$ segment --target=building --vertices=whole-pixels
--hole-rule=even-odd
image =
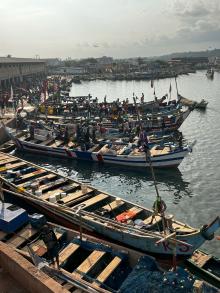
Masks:
[[[18,84],[24,80],[25,79],[36,77],[41,77],[45,76],[46,72],[46,63],[44,60],[38,59],[24,58],[4,57],[0,57],[0,88],[4,88],[9,87],[9,86],[14,84]]]

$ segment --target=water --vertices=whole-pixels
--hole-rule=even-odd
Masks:
[[[181,95],[199,101],[204,97],[209,103],[206,112],[193,111],[181,127],[184,137],[189,141],[197,141],[192,153],[187,157],[184,160],[177,170],[155,170],[159,190],[161,195],[166,202],[168,207],[167,213],[175,214],[176,218],[193,226],[198,227],[213,220],[218,215],[220,216],[219,192],[220,188],[220,122],[219,118],[220,110],[220,73],[215,73],[214,80],[207,80],[204,70],[195,74],[185,75],[178,78],[178,88]],[[133,171],[127,168],[112,166],[103,166],[93,163],[59,160],[39,156],[25,155],[26,159],[55,170],[62,174],[74,177],[78,180],[88,183],[102,190],[137,203],[143,206],[151,207],[155,198],[155,192],[150,172],[148,170],[144,171]],[[141,96],[142,92],[145,94],[145,100],[151,100],[153,97],[153,92],[148,81],[119,81],[115,82],[107,81],[95,81],[93,82],[84,82],[79,85],[74,84],[71,93],[73,96],[92,94],[93,98],[97,96],[101,101],[106,94],[108,102],[117,98],[124,99],[128,97],[132,102],[133,91],[137,96]],[[172,85],[172,93],[174,98],[176,94],[175,83],[173,79],[163,79],[155,82],[156,95],[160,97],[169,91],[170,81]],[[220,257],[220,241],[213,240],[204,244],[203,249]],[[218,233],[220,236],[220,229]]]

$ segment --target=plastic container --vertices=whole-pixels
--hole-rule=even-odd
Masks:
[[[56,195],[50,195],[49,198],[49,202],[54,203],[56,203],[57,199],[56,200]]]
[[[44,215],[36,213],[32,214],[34,215],[29,215],[30,223],[33,228],[38,229],[39,229],[44,226],[47,222],[47,221]]]
[[[67,193],[66,195],[66,192],[62,192],[60,195],[60,197],[61,199],[65,197],[66,197]]]
[[[35,193],[36,196],[41,196],[42,194],[42,190],[36,190]]]
[[[87,187],[88,189],[87,185],[83,184],[82,183],[81,188],[82,192],[85,193],[87,192]]]

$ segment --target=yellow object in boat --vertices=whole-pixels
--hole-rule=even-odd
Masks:
[[[7,170],[6,169],[5,167],[0,167],[0,172],[3,171]]]
[[[53,115],[53,107],[52,106],[48,106],[48,113],[49,115]]]
[[[41,113],[45,113],[45,105],[40,105],[40,111]]]
[[[19,187],[16,189],[20,192],[24,192],[25,190],[25,188],[23,187]]]

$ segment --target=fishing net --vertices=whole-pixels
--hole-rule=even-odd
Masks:
[[[122,293],[172,293],[186,293],[193,292],[193,285],[196,279],[190,275],[183,269],[179,268],[174,272],[169,271],[165,272],[161,271],[152,257],[144,256],[140,258],[138,263],[124,282],[120,288],[119,292]],[[218,292],[215,288],[210,286],[206,284],[203,289],[203,292],[211,293]]]

